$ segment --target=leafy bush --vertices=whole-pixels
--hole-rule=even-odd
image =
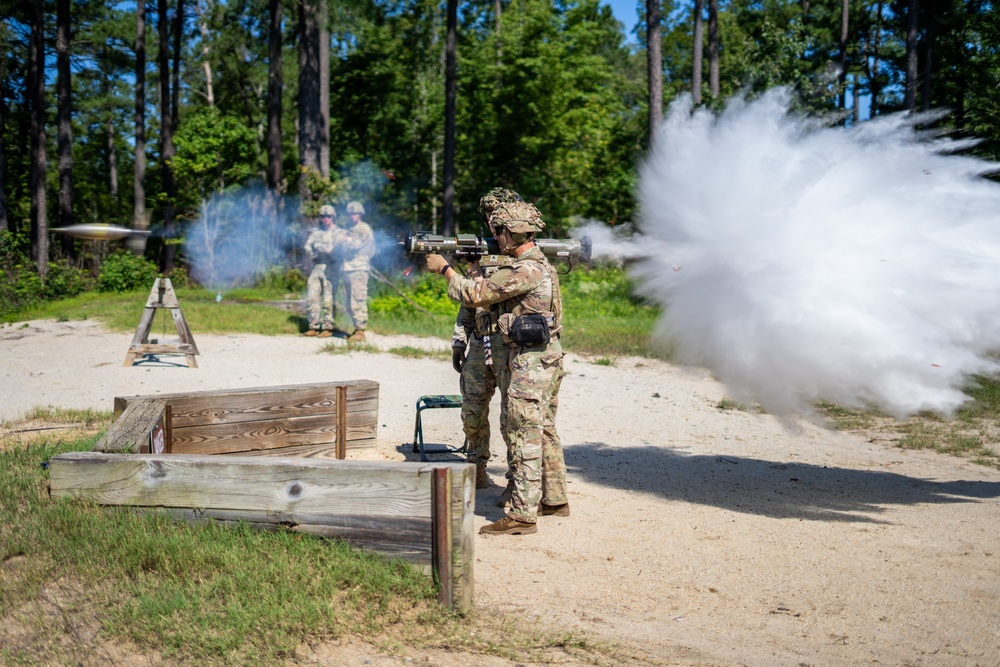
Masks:
[[[429,274],[421,274],[407,287],[401,287],[413,301],[430,313],[454,317],[458,309],[458,304],[450,299],[447,294],[448,285],[446,281],[437,276]],[[415,312],[413,306],[402,297],[387,288],[376,288],[369,303],[369,312],[388,315],[401,315]]]
[[[307,278],[299,269],[294,267],[288,268],[277,266],[273,266],[258,277],[254,284],[254,288],[278,290],[289,293],[298,293],[303,291],[306,287]]]
[[[0,235],[0,318],[25,309],[42,301],[51,300],[74,296],[90,288],[91,282],[84,271],[71,265],[65,260],[59,260],[49,263],[47,279],[43,281],[37,272],[37,267],[28,254],[29,243],[24,235],[19,236],[4,230]]]
[[[144,258],[125,251],[121,251],[108,256],[102,264],[97,286],[100,292],[126,292],[150,288],[153,282],[159,275],[159,270],[154,263]]]

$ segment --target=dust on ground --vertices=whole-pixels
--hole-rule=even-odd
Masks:
[[[730,408],[723,389],[708,373],[645,359],[620,359],[608,367],[570,353],[557,424],[565,448],[572,516],[541,518],[536,535],[476,537],[476,604],[480,608],[618,643],[653,664],[786,666],[815,665],[1000,665],[1000,471],[929,451],[906,451],[802,421],[789,426],[768,415]],[[132,334],[109,334],[98,323],[38,321],[0,328],[0,420],[13,420],[37,405],[111,410],[114,396],[370,378],[380,383],[379,448],[352,456],[383,460],[411,459],[415,400],[423,394],[458,393],[457,375],[442,358],[405,359],[381,352],[319,353],[327,341],[287,336],[195,336],[201,353],[197,369],[184,368],[184,357],[148,359],[133,367],[121,367]],[[504,665],[527,664],[480,656],[401,647],[389,653],[361,640],[304,647],[295,663],[325,665]],[[490,473],[496,486],[477,495],[477,527],[502,516],[495,504],[503,479],[502,441],[495,435]],[[428,439],[454,443],[462,440],[457,410],[434,410],[423,415]],[[447,341],[374,335],[371,342],[383,350],[404,345],[444,350]],[[553,657],[551,664],[574,664],[572,656]],[[83,664],[100,663],[98,648]]]

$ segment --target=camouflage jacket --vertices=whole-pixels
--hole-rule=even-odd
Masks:
[[[479,337],[496,333],[497,316],[495,312],[498,307],[494,306],[486,308],[472,308],[461,306],[457,315],[452,338],[452,347],[467,347],[470,338],[474,333]],[[508,256],[486,255],[479,260],[479,273],[470,270],[469,277],[474,278],[493,275],[499,267],[512,265],[514,259]]]
[[[359,222],[355,225],[343,230],[345,237],[342,247],[342,263],[341,270],[346,271],[370,271],[370,261],[375,253],[375,241],[372,228],[366,222]]]
[[[539,313],[546,315],[549,322],[550,333],[555,336],[561,332],[562,305],[558,276],[555,270],[538,247],[533,247],[519,257],[515,258],[509,266],[503,266],[484,278],[465,278],[457,274],[450,280],[448,292],[449,296],[467,308],[489,309],[493,325],[501,317],[508,313],[515,317],[526,314]]]
[[[344,233],[341,229],[334,227],[328,230],[320,228],[311,232],[305,244],[304,248],[307,255],[314,263],[321,264],[334,263],[335,259],[335,254],[344,239]]]

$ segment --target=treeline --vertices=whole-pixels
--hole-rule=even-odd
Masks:
[[[160,0],[143,4],[97,0],[0,0],[0,228],[8,264],[23,250],[44,283],[50,258],[83,268],[99,263],[105,246],[49,235],[50,227],[97,221],[153,229],[158,239],[146,250],[167,272],[182,262],[177,243],[193,220],[213,216],[210,203],[218,193],[250,192],[254,218],[271,217],[273,226],[294,227],[323,200],[363,199],[376,227],[475,231],[477,199],[491,186],[509,185],[538,204],[556,235],[583,217],[615,224],[633,218],[635,172],[664,105],[683,92],[712,107],[741,92],[751,94],[775,85],[794,86],[803,109],[831,113],[835,122],[850,124],[893,111],[949,108],[943,127],[984,140],[975,150],[995,159],[1000,153],[1000,8],[989,0],[638,0],[635,43],[599,0],[295,0]],[[241,225],[240,208],[229,205],[213,232]]]

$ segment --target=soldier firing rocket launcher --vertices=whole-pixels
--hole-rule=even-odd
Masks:
[[[452,256],[461,260],[473,261],[485,255],[500,255],[500,247],[494,238],[486,238],[472,234],[463,234],[452,236],[437,235],[426,232],[411,232],[402,243],[406,256],[432,253]],[[589,263],[592,253],[592,242],[590,237],[584,236],[579,239],[534,238],[534,242],[547,258],[551,260],[561,259],[566,261],[570,268],[579,263]]]

